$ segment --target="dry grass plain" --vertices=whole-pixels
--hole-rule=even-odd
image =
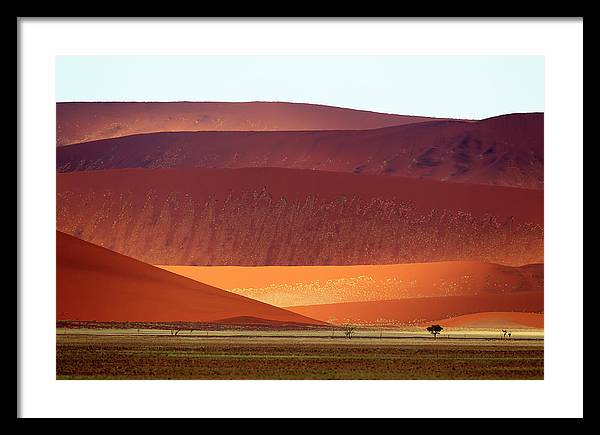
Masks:
[[[363,330],[351,339],[344,338],[341,331],[335,331],[335,338],[331,338],[331,332],[321,331],[181,331],[181,335],[171,336],[169,331],[145,330],[91,330],[57,329],[57,379],[277,379],[320,379],[544,379],[543,331],[519,331],[509,340],[500,339],[497,331],[453,331],[448,335],[433,339],[418,331],[399,331]]]

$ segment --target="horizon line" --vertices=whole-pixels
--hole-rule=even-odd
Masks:
[[[544,111],[521,111],[501,113],[481,118],[455,117],[446,117],[430,115],[416,114],[410,114],[387,112],[370,109],[364,109],[333,105],[322,103],[298,102],[274,100],[250,100],[244,101],[190,100],[101,100],[97,101],[89,100],[74,101],[56,101],[55,104],[128,104],[126,103],[138,104],[201,104],[286,104],[318,106],[332,108],[362,112],[366,112],[385,115],[400,116],[420,118],[430,118],[440,120],[479,121],[501,116],[519,114],[544,114]]]

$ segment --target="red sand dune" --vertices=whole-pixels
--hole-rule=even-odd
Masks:
[[[460,316],[473,313],[499,311],[501,312],[514,311],[539,313],[544,311],[544,299],[543,292],[524,292],[505,295],[499,294],[494,294],[471,296],[455,296],[374,301],[287,307],[290,311],[324,321],[337,324],[349,322],[360,324],[390,324],[402,325],[415,324]]]
[[[482,313],[470,314],[442,320],[435,322],[446,328],[450,327],[459,328],[533,328],[544,329],[544,313],[508,312],[484,312]]]
[[[396,176],[542,189],[543,185],[543,113],[528,113],[506,115],[475,122],[457,121],[425,122],[373,130],[326,131],[216,132],[174,132],[137,135],[70,145],[57,150],[57,171],[62,172],[89,170],[129,168],[188,167],[224,168],[275,167]]]
[[[543,264],[511,267],[488,263],[472,262],[437,262],[408,264],[344,266],[276,266],[254,267],[224,266],[158,266],[164,269],[247,297],[277,306],[307,305],[423,297],[489,294],[505,294],[527,291],[543,291]]]
[[[363,129],[377,128],[433,120],[437,118],[398,115],[312,104],[275,102],[82,102],[57,103],[57,146],[81,142],[135,134],[165,131],[249,131]]]
[[[223,319],[250,317],[285,323],[321,324],[321,322],[204,284],[160,269],[57,231],[57,320],[161,322],[183,321],[190,322],[217,322]]]
[[[511,265],[543,262],[543,191],[402,178],[274,168],[218,169],[148,169],[136,169],[66,173],[57,175],[57,229],[80,238],[151,264],[172,265],[321,265],[390,264],[447,261],[480,261]]]

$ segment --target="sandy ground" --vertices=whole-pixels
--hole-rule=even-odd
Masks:
[[[230,337],[115,335],[83,335],[58,333],[57,337],[57,379],[544,379],[543,340],[512,340],[463,338],[459,339],[407,338],[403,339],[284,337]]]

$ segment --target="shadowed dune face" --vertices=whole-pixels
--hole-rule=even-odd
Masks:
[[[286,307],[291,311],[320,320],[333,322],[333,317],[338,324],[349,322],[359,324],[417,325],[427,322],[481,312],[501,312],[516,311],[532,313],[543,312],[544,308],[543,299],[543,292],[524,292],[506,295],[498,294],[421,298],[380,301],[354,302],[331,304]]]
[[[245,318],[262,319],[266,321],[307,324],[321,324],[321,322],[275,307],[218,289],[180,276],[124,256],[57,231],[57,320],[121,321],[138,322],[169,322],[176,321],[199,322],[218,322],[222,319]]]
[[[544,329],[544,313],[506,312],[484,312],[472,314],[464,315],[448,319],[441,320],[436,322],[444,327],[463,328],[533,328]]]
[[[267,131],[290,130],[348,130],[377,128],[434,120],[437,118],[389,114],[310,104],[274,102],[254,102],[238,103],[216,102],[135,102],[83,103],[57,103],[57,146],[136,134],[166,131]]]
[[[277,306],[307,305],[425,297],[497,294],[509,294],[521,292],[543,291],[543,265],[529,265],[525,267],[510,267],[487,263],[467,262],[441,262],[412,264],[351,266],[316,266],[224,267],[180,266],[158,266],[170,271],[223,289]]]
[[[318,131],[224,132],[173,132],[130,136],[76,144],[57,149],[57,170],[61,172],[129,168],[205,167],[223,168],[274,167],[395,176],[539,189],[543,189],[543,114],[539,113],[505,115],[476,122],[458,121],[424,122],[373,130]]]
[[[61,231],[151,264],[172,265],[323,265],[390,264],[443,261],[480,261],[511,265],[543,262],[543,191],[387,177],[271,168],[246,169],[175,169],[92,171],[61,174],[57,175],[57,228]]]

